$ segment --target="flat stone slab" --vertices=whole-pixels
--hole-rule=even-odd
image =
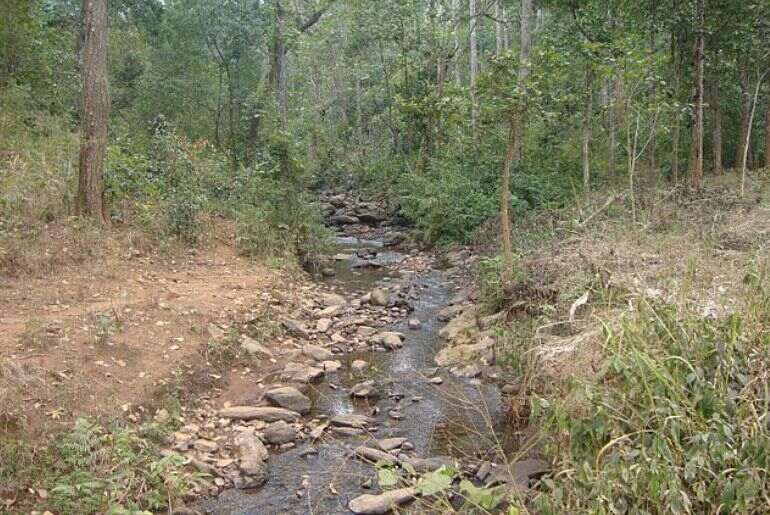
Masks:
[[[219,411],[219,416],[225,418],[241,420],[261,420],[267,422],[273,422],[281,420],[288,422],[294,422],[300,418],[300,414],[294,411],[277,407],[232,406]]]

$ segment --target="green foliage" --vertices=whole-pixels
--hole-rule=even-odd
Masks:
[[[563,404],[541,400],[534,403],[534,416],[558,434],[569,435],[567,445],[557,448],[563,474],[543,481],[543,492],[535,503],[542,513],[633,513],[658,511],[663,507],[670,513],[744,513],[757,513],[766,510],[768,455],[770,432],[764,418],[769,400],[765,377],[768,364],[768,324],[770,313],[767,293],[758,289],[745,318],[736,314],[719,321],[682,313],[670,305],[647,305],[637,316],[625,322],[620,332],[609,335],[606,366],[597,384],[576,384],[570,400]]]
[[[143,510],[155,512],[166,510],[169,500],[185,496],[200,479],[199,475],[183,471],[184,457],[173,454],[162,457],[158,447],[168,435],[168,428],[150,422],[136,429],[118,426],[110,430],[85,419],[79,419],[71,430],[52,436],[49,446],[37,447],[16,440],[4,439],[0,448],[0,480],[5,485],[20,489],[25,487],[44,488],[49,492],[47,507],[61,513],[137,513]]]

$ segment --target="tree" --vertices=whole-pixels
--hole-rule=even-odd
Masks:
[[[703,150],[704,128],[703,111],[704,97],[704,71],[705,27],[705,0],[696,0],[696,28],[693,54],[695,90],[694,106],[689,165],[689,180],[692,188],[698,190],[702,188],[703,178]]]
[[[477,0],[469,0],[470,27],[469,32],[469,42],[470,48],[469,53],[470,77],[471,113],[471,124],[474,131],[477,125],[478,117],[477,78],[479,69],[478,60],[478,52],[477,33],[479,21],[479,15],[477,7]]]
[[[76,203],[76,210],[78,215],[91,217],[102,225],[109,225],[109,213],[104,197],[104,163],[106,151],[109,117],[111,104],[109,82],[107,72],[107,11],[106,0],[82,0],[82,57],[81,70],[82,88],[81,111],[81,140],[78,189]]]
[[[511,279],[513,272],[513,251],[511,237],[511,225],[509,209],[510,203],[510,178],[512,165],[519,161],[521,156],[521,139],[525,109],[520,96],[529,75],[529,61],[531,50],[531,41],[530,22],[532,14],[532,0],[522,0],[520,8],[520,55],[518,67],[518,82],[519,94],[514,102],[514,106],[510,108],[509,121],[509,131],[501,176],[500,195],[500,229],[501,247],[504,263],[504,279],[507,281]]]

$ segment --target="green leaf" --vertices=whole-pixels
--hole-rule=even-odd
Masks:
[[[489,510],[493,509],[500,504],[504,497],[504,495],[499,493],[499,489],[493,488],[487,488],[477,487],[467,480],[463,480],[460,484],[460,488],[466,495],[469,501],[473,504],[484,509]],[[518,512],[510,512],[514,514]]]
[[[430,496],[445,491],[451,486],[453,478],[457,472],[452,468],[443,466],[432,472],[425,474],[417,486],[417,490],[423,495]]]

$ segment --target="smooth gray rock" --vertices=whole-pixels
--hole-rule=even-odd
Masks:
[[[353,513],[359,515],[380,515],[388,513],[395,508],[413,499],[416,495],[416,488],[405,488],[387,491],[381,494],[377,495],[366,494],[351,500],[348,506]]]
[[[276,388],[270,390],[265,393],[265,398],[271,403],[279,407],[294,411],[301,414],[307,414],[311,408],[311,400],[296,388],[288,386],[284,387]]]

